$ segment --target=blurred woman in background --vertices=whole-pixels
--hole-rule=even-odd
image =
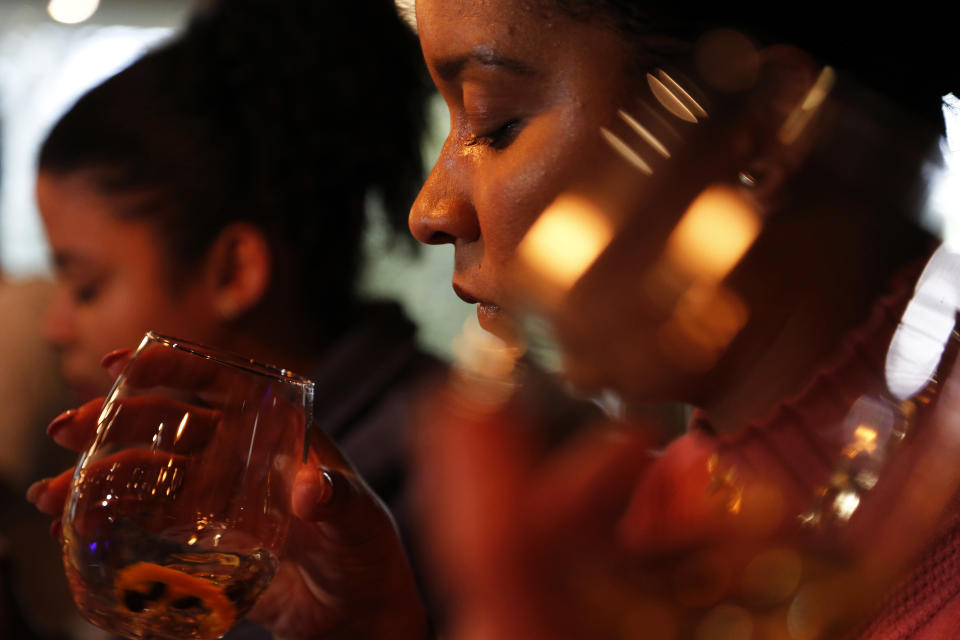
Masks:
[[[429,70],[450,111],[451,129],[439,159],[410,214],[410,229],[422,243],[455,245],[454,290],[475,305],[481,324],[510,343],[531,307],[546,315],[562,350],[565,375],[585,390],[615,389],[630,405],[654,400],[688,402],[700,408],[687,434],[660,451],[652,431],[614,427],[588,431],[559,445],[535,436],[537,419],[512,411],[500,393],[479,393],[480,383],[452,386],[423,434],[424,492],[430,495],[427,520],[455,613],[453,638],[695,638],[947,637],[960,621],[960,531],[956,375],[957,259],[918,224],[928,167],[934,165],[943,128],[941,96],[959,86],[947,35],[928,11],[848,18],[809,3],[786,17],[780,5],[666,4],[625,0],[462,3],[419,0],[416,7],[420,41]]]
[[[304,373],[316,381],[315,420],[354,465],[305,470],[294,492],[301,504],[284,567],[252,615],[282,637],[366,637],[387,624],[397,633],[422,637],[425,619],[391,520],[376,496],[387,502],[406,536],[405,455],[410,398],[441,367],[416,348],[414,328],[395,304],[362,302],[355,289],[368,203],[380,200],[393,226],[399,228],[419,181],[424,89],[416,44],[388,1],[373,0],[340,6],[335,16],[319,3],[249,1],[223,3],[195,19],[181,37],[149,54],[81,98],[51,131],[40,152],[37,197],[57,268],[58,289],[45,323],[47,336],[62,351],[64,376],[84,400],[105,393],[129,351],[110,352],[118,346],[135,346],[147,329],[223,348]],[[99,398],[56,419],[48,431],[59,444],[81,451],[91,435],[83,418],[103,400]],[[70,480],[68,473],[36,483],[27,496],[42,510],[57,516]],[[370,531],[362,541],[337,535],[336,525],[345,520]],[[346,597],[353,589],[365,593],[363,601]],[[336,559],[317,567],[316,557]]]

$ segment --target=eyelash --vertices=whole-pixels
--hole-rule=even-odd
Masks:
[[[496,129],[484,134],[471,136],[465,143],[466,146],[471,146],[480,145],[489,147],[497,151],[503,150],[513,142],[521,130],[521,122],[518,118],[514,120],[510,120]]]

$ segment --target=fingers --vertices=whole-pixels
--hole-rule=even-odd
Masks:
[[[321,521],[329,515],[334,494],[333,477],[330,472],[312,465],[305,465],[297,472],[292,493],[292,504],[294,515],[302,520],[309,522]]]
[[[139,351],[124,371],[127,383],[135,387],[146,388],[162,385],[192,391],[199,391],[215,389],[222,385],[222,378],[226,369],[214,361],[163,345],[154,343]],[[112,373],[123,359],[121,356],[108,370]]]
[[[88,402],[76,409],[68,410],[53,420],[47,428],[47,434],[59,445],[70,450],[81,452],[88,448],[95,436],[97,420],[104,402],[105,398],[99,397]]]
[[[138,387],[146,387],[165,385],[190,390],[200,390],[213,387],[217,378],[218,364],[200,357],[195,357],[160,344],[152,344],[137,353],[132,349],[118,349],[110,352],[103,357],[100,364],[112,377],[117,378],[122,373],[126,373],[128,383]]]
[[[108,374],[113,378],[117,378],[132,358],[133,354],[133,349],[124,348],[112,351],[103,356],[100,363],[101,367],[107,370]]]
[[[187,454],[199,451],[211,440],[221,420],[222,414],[219,410],[208,409],[158,396],[125,397],[115,401],[111,407],[105,407],[104,421],[108,423],[108,430],[104,435],[103,444],[149,444],[157,450]]]
[[[315,466],[308,463],[298,471],[292,491],[293,513],[303,522],[321,526],[326,537],[333,542],[359,547],[372,539],[396,534],[392,518],[380,500],[354,471]]]
[[[32,484],[28,489],[26,499],[35,505],[38,510],[45,514],[58,516],[62,514],[65,502],[70,490],[74,469],[71,468],[54,477],[40,480]]]
[[[200,450],[211,440],[222,418],[221,411],[203,408],[157,396],[142,396],[117,399],[107,409],[109,415],[105,418],[109,423],[109,429],[104,435],[104,444],[149,444],[160,450],[186,454]],[[103,411],[104,398],[96,398],[76,409],[69,410],[56,418],[48,427],[47,432],[60,446],[79,452],[86,450],[91,444],[97,432],[97,426]]]

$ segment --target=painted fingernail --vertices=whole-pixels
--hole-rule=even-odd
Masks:
[[[49,528],[49,532],[52,537],[57,540],[62,540],[62,522],[61,518],[55,518],[51,523]]]
[[[101,367],[113,373],[112,368],[130,353],[131,349],[117,349],[106,354],[102,359],[100,363]]]
[[[35,504],[45,490],[51,479],[50,478],[46,478],[34,482],[28,489],[26,493],[26,500],[31,503]]]
[[[57,416],[48,426],[46,430],[47,435],[55,439],[57,433],[73,419],[78,412],[76,409],[70,409]]]

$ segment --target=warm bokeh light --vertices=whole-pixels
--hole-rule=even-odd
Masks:
[[[705,118],[708,116],[707,112],[690,94],[686,89],[665,71],[658,68],[658,77],[669,90],[682,101],[687,108],[692,112],[697,119]]]
[[[741,577],[741,590],[747,600],[755,606],[768,607],[781,604],[793,595],[799,586],[803,573],[803,562],[798,552],[788,548],[772,548],[760,552],[746,566]]]
[[[528,232],[518,248],[517,253],[521,266],[533,275],[540,293],[552,298],[566,293],[607,247],[612,239],[614,230],[612,224],[598,208],[583,198],[573,195],[562,195],[548,207]]]
[[[853,457],[862,452],[870,454],[877,450],[877,431],[866,425],[861,425],[856,428],[854,435],[854,442],[850,447],[847,453],[848,457]]]
[[[692,203],[670,236],[667,247],[666,258],[670,265],[697,281],[715,282],[723,279],[738,262],[754,242],[761,228],[761,219],[752,204],[730,186],[714,185],[706,189]]]
[[[652,175],[653,169],[637,152],[621,139],[606,128],[601,128],[601,134],[604,139],[610,146],[616,152],[633,166],[646,175]]]
[[[723,28],[712,30],[703,35],[697,44],[694,58],[697,69],[703,80],[713,88],[726,92],[734,92],[748,89],[756,84],[760,67],[760,55],[754,44],[740,32],[730,29]]]
[[[705,371],[712,367],[729,343],[746,323],[749,311],[738,295],[724,285],[701,284],[692,285],[679,300],[672,316],[659,331],[659,343],[663,354],[678,366],[691,371]]]
[[[660,104],[672,114],[681,120],[692,123],[697,123],[697,118],[694,114],[683,102],[680,98],[671,91],[661,80],[649,73],[647,75],[648,83],[653,94]]]
[[[66,24],[75,24],[83,22],[89,19],[97,10],[99,6],[99,0],[50,0],[47,9],[48,13],[55,21]]]
[[[679,119],[692,123],[697,123],[699,119],[707,117],[707,112],[682,86],[663,70],[658,70],[656,77],[651,73],[647,73],[648,84],[654,96],[662,106]]]
[[[807,93],[802,103],[790,114],[779,132],[780,141],[785,145],[791,145],[795,143],[825,100],[834,86],[836,79],[836,73],[832,67],[826,66],[821,72],[814,84]]]
[[[618,111],[619,117],[636,133],[656,151],[665,158],[670,158],[671,154],[664,144],[650,132],[647,128],[642,125],[628,113],[622,109]]]

